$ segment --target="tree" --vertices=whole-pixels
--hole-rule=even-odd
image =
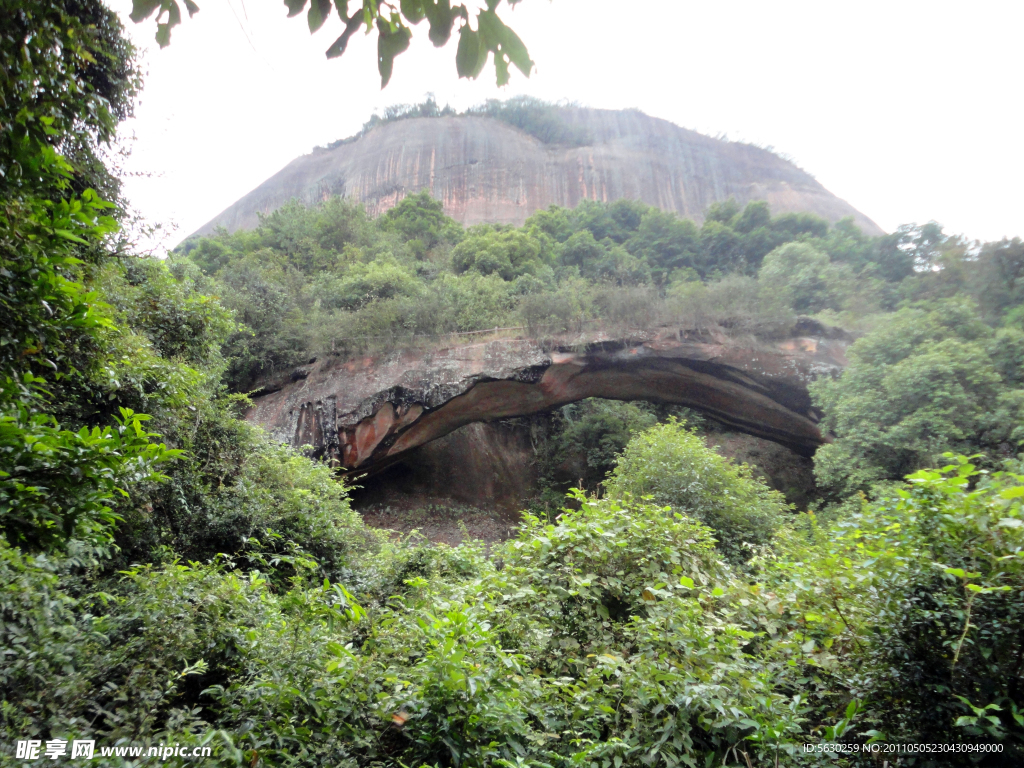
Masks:
[[[484,275],[497,274],[508,282],[524,274],[539,275],[545,272],[547,257],[542,241],[521,230],[497,226],[481,225],[471,229],[463,241],[452,251],[452,264],[458,274],[472,269]]]
[[[997,243],[987,243],[982,252],[996,264],[1000,275],[1003,279],[1009,292],[1013,292],[1017,286],[1017,282],[1024,274],[1024,242],[1018,237],[1011,241],[1006,238]]]
[[[599,242],[608,239],[620,244],[629,239],[639,228],[643,217],[652,208],[642,201],[623,198],[610,203],[587,199],[582,199],[572,213],[577,229],[588,229]]]
[[[397,232],[410,246],[419,257],[443,241],[457,243],[462,239],[463,229],[457,222],[444,214],[442,202],[434,199],[426,189],[419,193],[406,197],[382,216],[381,229]]]
[[[116,201],[119,185],[98,159],[99,146],[111,142],[118,122],[129,116],[142,80],[134,64],[134,51],[116,15],[101,3],[88,0],[54,1],[5,0],[0,9],[0,73],[0,155],[3,171],[0,175],[0,194],[5,199],[24,193],[39,193],[52,200],[68,189],[79,193],[91,187],[99,190],[107,200]]]
[[[668,283],[672,271],[694,267],[700,247],[699,234],[696,225],[688,219],[680,219],[674,214],[652,208],[643,215],[636,233],[627,243],[626,248],[634,255],[645,259],[651,267],[652,275],[658,283]]]
[[[731,197],[724,201],[712,203],[705,213],[705,222],[715,222],[731,227],[739,216],[741,212],[735,198]]]
[[[349,39],[363,26],[369,34],[375,27],[378,34],[377,57],[382,88],[386,87],[391,78],[395,57],[408,49],[412,35],[411,28],[426,20],[429,28],[428,37],[437,48],[449,42],[456,21],[460,21],[456,65],[459,77],[476,79],[492,54],[498,86],[505,85],[509,79],[509,65],[513,64],[528,78],[535,66],[519,36],[501,20],[496,11],[502,0],[487,0],[487,6],[477,12],[475,30],[470,23],[470,10],[463,4],[452,6],[449,0],[402,0],[398,3],[367,0],[352,4],[347,0],[285,0],[289,18],[301,13],[309,6],[306,16],[311,35],[323,27],[335,7],[345,29],[326,51],[327,58],[338,58],[345,52]],[[181,23],[182,15],[178,0],[133,0],[132,20],[139,23],[156,13],[157,30],[156,39],[162,48],[169,45],[172,28]],[[200,9],[193,0],[182,0],[191,18]],[[510,6],[520,0],[508,0]]]
[[[748,234],[759,228],[769,226],[771,222],[771,215],[769,206],[767,201],[760,200],[748,203],[741,214],[735,220],[733,227],[736,231],[746,234]]]
[[[827,308],[839,309],[840,285],[844,276],[839,268],[831,263],[828,255],[805,243],[788,243],[773,250],[765,256],[758,275],[759,282],[768,290],[785,296],[795,311],[801,313],[815,313]]]
[[[869,488],[875,482],[896,480],[914,470],[941,462],[941,454],[952,448],[964,453],[988,452],[992,460],[1014,452],[1014,445],[1024,440],[1024,431],[1019,426],[1024,415],[1024,391],[1015,388],[1017,373],[1013,355],[992,355],[1010,344],[1008,337],[994,345],[993,331],[979,319],[975,306],[968,299],[956,298],[905,308],[889,317],[884,324],[855,343],[847,352],[851,363],[838,380],[821,379],[810,386],[815,402],[827,414],[821,425],[836,436],[835,441],[819,449],[815,458],[815,473],[823,485],[845,493]]]
[[[707,218],[700,230],[700,259],[697,265],[698,272],[705,276],[715,273],[724,274],[735,270],[743,265],[743,257],[741,252],[742,238],[729,225],[713,218]]]
[[[561,261],[564,265],[579,267],[582,273],[588,267],[595,264],[603,257],[605,250],[601,243],[596,240],[589,229],[583,229],[573,234],[564,244],[561,250]]]
[[[3,5],[0,44],[0,166],[5,170],[0,179],[0,456],[0,530],[10,543],[30,549],[59,549],[75,537],[98,543],[109,540],[113,498],[129,483],[160,478],[154,466],[177,456],[142,426],[147,417],[124,407],[113,412],[95,403],[90,380],[115,328],[107,304],[83,283],[84,267],[98,268],[115,260],[108,244],[118,229],[113,205],[88,186],[94,183],[116,195],[117,184],[98,159],[99,145],[112,139],[118,121],[128,115],[138,81],[132,50],[115,15],[96,0],[70,2],[11,2]],[[92,416],[91,423],[67,423],[84,412]]]
[[[826,236],[828,229],[828,222],[817,214],[802,212],[800,213],[785,213],[773,219],[771,226],[773,230],[784,235],[786,240],[792,240],[804,235],[822,238]]]

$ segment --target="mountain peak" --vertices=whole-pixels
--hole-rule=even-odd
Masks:
[[[568,143],[550,143],[552,132],[532,131],[509,123],[507,113],[475,111],[466,114],[386,120],[349,139],[298,158],[201,227],[194,235],[205,235],[221,225],[230,231],[256,227],[259,214],[267,214],[294,198],[309,204],[337,195],[362,202],[371,216],[383,213],[406,196],[426,189],[444,204],[445,212],[462,224],[495,223],[521,225],[531,213],[552,205],[574,207],[582,200],[637,199],[699,222],[710,205],[733,197],[741,207],[752,200],[767,200],[774,214],[805,211],[817,214],[832,222],[850,216],[867,235],[882,234],[877,224],[823,187],[812,176],[773,152],[752,145],[712,138],[635,110],[610,110],[544,105],[546,119],[560,120],[573,140]]]

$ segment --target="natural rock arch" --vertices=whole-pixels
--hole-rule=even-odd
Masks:
[[[806,384],[817,376],[838,374],[845,365],[846,334],[806,320],[798,323],[788,338],[766,341],[698,337],[670,327],[612,337],[602,333],[549,344],[530,339],[499,339],[429,351],[405,350],[380,358],[317,361],[263,387],[247,417],[284,442],[310,449],[348,475],[371,474],[399,461],[411,451],[468,424],[544,412],[577,400],[593,397],[678,404],[697,409],[739,431],[778,442],[807,457],[828,439],[820,432]]]

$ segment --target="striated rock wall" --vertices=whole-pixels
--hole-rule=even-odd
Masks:
[[[801,323],[794,337],[769,343],[727,339],[697,340],[676,329],[663,328],[616,339],[595,333],[554,349],[530,339],[495,340],[431,351],[404,351],[382,359],[317,362],[264,389],[246,417],[268,429],[277,438],[297,446],[310,445],[314,454],[352,474],[373,473],[398,461],[412,451],[469,424],[539,413],[588,397],[673,403],[705,411],[714,419],[740,431],[780,443],[802,455],[810,456],[823,441],[806,384],[818,375],[836,375],[845,364],[846,340],[812,323]]]
[[[402,509],[440,501],[474,506],[511,514],[517,513],[538,490],[539,468],[535,463],[534,449],[528,429],[500,421],[489,423],[472,423],[407,453],[402,461],[385,469],[373,477],[358,480],[360,488],[353,493],[353,501],[357,509],[386,506]]]
[[[574,208],[582,199],[609,201],[622,198],[637,199],[699,221],[710,204],[733,197],[742,205],[752,200],[768,200],[774,213],[805,211],[816,213],[833,222],[850,215],[867,234],[881,234],[882,230],[871,220],[827,190],[810,175],[771,152],[753,146],[714,139],[639,112],[565,108],[564,120],[585,127],[594,138],[589,147],[550,146],[500,121],[482,117],[415,118],[386,124],[349,143],[300,157],[196,231],[205,235],[221,225],[231,231],[256,227],[259,214],[271,212],[294,197],[309,204],[338,195],[363,202],[373,216],[388,210],[405,196],[426,189],[443,202],[446,213],[465,225],[487,222],[521,225],[530,214],[553,204]]]
[[[812,458],[800,455],[777,443],[747,434],[713,429],[704,435],[705,443],[733,461],[750,465],[756,475],[770,487],[784,494],[787,501],[803,511],[815,496],[817,489],[813,472],[814,464]]]

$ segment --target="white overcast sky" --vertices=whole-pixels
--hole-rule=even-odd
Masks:
[[[950,232],[986,240],[1024,235],[1024,59],[1020,58],[1024,5],[1020,0],[932,1],[646,0],[524,0],[512,10],[502,4],[502,16],[524,39],[537,66],[529,80],[515,72],[507,88],[497,89],[490,65],[476,82],[458,79],[454,67],[455,37],[446,48],[434,49],[420,24],[411,49],[397,58],[392,83],[381,92],[375,62],[375,36],[355,35],[344,57],[328,62],[323,53],[341,30],[335,15],[312,37],[303,18],[287,19],[283,2],[271,0],[197,0],[202,11],[174,30],[171,46],[161,51],[153,41],[154,22],[130,23],[131,0],[108,0],[144,52],[145,87],[134,118],[126,127],[132,150],[127,192],[135,207],[151,221],[178,226],[176,243],[302,153],[357,131],[373,112],[390,104],[418,102],[429,92],[460,110],[489,98],[527,94],[551,101],[566,99],[601,108],[634,108],[701,132],[775,147],[889,232],[902,223],[938,220]]]

